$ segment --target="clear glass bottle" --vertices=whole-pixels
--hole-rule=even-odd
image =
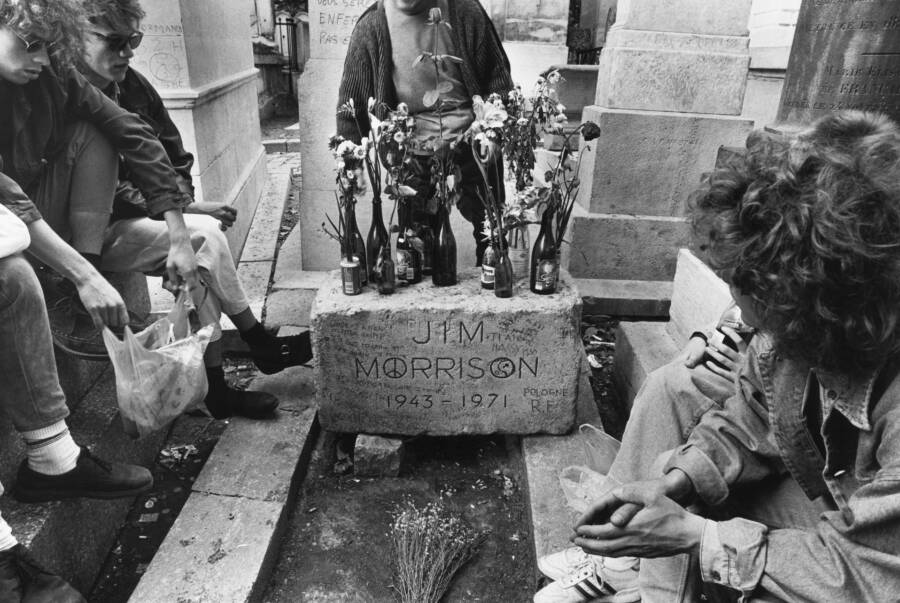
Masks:
[[[511,264],[515,280],[526,278],[529,272],[531,246],[530,245],[529,234],[527,225],[522,225],[510,229],[506,232],[509,242],[507,253]]]
[[[512,296],[513,292],[513,283],[514,275],[512,265],[505,247],[503,247],[498,251],[494,274],[495,278],[494,283],[494,293],[496,297],[503,298],[508,298]]]

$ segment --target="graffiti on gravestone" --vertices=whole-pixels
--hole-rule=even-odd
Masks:
[[[326,58],[343,59],[346,53],[352,31],[360,16],[373,0],[310,0],[309,22],[310,26],[310,58]]]

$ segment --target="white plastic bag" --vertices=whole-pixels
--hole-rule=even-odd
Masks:
[[[103,328],[103,339],[115,371],[118,402],[126,433],[135,438],[144,436],[166,425],[183,412],[187,407],[204,399],[208,388],[203,356],[214,326],[209,324],[192,333],[189,318],[193,305],[188,294],[182,291],[178,295],[173,310],[165,317],[158,320],[136,335],[126,326],[123,340],[119,340],[108,328]]]
[[[616,480],[605,475],[598,473],[587,467],[578,465],[565,467],[559,474],[559,481],[569,507],[580,513],[586,512],[599,498],[620,485]]]

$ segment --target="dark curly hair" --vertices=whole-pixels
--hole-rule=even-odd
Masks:
[[[822,118],[791,140],[754,133],[748,139],[747,154],[725,169],[715,171],[691,201],[692,225],[710,264],[753,302],[763,328],[771,333],[777,350],[787,357],[802,359],[823,369],[851,373],[872,369],[900,350],[900,127],[884,115],[845,111]]]
[[[37,37],[49,43],[49,52],[56,66],[63,66],[71,64],[73,60],[81,55],[83,46],[82,29],[84,17],[79,4],[74,0],[0,0],[0,26],[5,26],[20,34],[25,34]]]
[[[140,22],[146,14],[137,0],[82,0],[82,7],[90,23],[105,25],[116,31],[126,31],[133,26],[134,22]]]

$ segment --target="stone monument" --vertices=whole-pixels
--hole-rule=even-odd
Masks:
[[[239,257],[266,179],[265,153],[261,141],[257,95],[257,70],[254,66],[250,38],[250,17],[246,6],[240,3],[196,2],[188,0],[156,0],[142,3],[147,15],[141,25],[145,40],[136,51],[133,64],[158,90],[195,161],[192,172],[197,200],[227,202],[238,209],[238,221],[226,234],[235,257]]]
[[[827,113],[847,109],[883,112],[900,122],[900,3],[893,0],[868,0],[864,2],[829,2],[803,0],[800,11],[779,108],[776,127],[789,128],[808,123]]]
[[[314,303],[311,320],[314,345],[316,386],[321,426],[328,430],[359,433],[408,435],[564,433],[573,427],[583,349],[580,340],[581,297],[568,275],[562,274],[557,294],[537,296],[520,285],[511,299],[497,299],[491,290],[482,290],[475,270],[461,271],[457,286],[436,288],[427,283],[406,287],[387,297],[369,288],[356,297],[342,294],[340,275],[334,272],[329,284],[320,288]]]
[[[677,3],[660,0],[619,0],[616,24],[610,28],[600,59],[595,104],[585,108],[582,119],[597,122],[602,132],[600,138],[586,145],[581,165],[578,214],[573,214],[567,257],[571,275],[584,278],[635,281],[668,281],[674,276],[677,248],[690,245],[691,237],[685,215],[685,200],[714,163],[720,145],[741,146],[753,123],[740,117],[748,69],[748,23],[750,0],[687,0]]]

